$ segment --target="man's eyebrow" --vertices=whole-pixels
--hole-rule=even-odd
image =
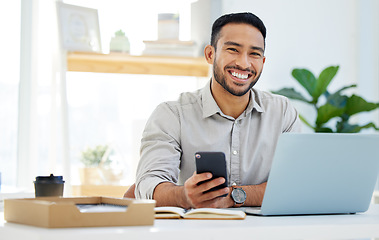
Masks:
[[[260,52],[264,53],[264,49],[260,47],[252,46],[251,49],[260,51]]]
[[[232,41],[228,41],[223,44],[225,45],[230,45],[237,46],[241,47],[242,45],[238,43]]]
[[[228,41],[224,43],[224,45],[228,45],[231,46],[229,45],[235,46],[242,47],[242,45],[236,42],[230,41]],[[264,53],[264,49],[260,47],[252,46],[251,45],[250,49],[255,50],[257,50],[263,53]]]

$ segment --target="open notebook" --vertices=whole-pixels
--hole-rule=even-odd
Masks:
[[[155,219],[191,219],[214,220],[243,220],[246,216],[245,212],[238,210],[227,209],[205,208],[189,209],[185,209],[178,207],[155,207]]]

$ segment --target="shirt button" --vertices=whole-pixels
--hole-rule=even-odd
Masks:
[[[235,149],[232,153],[234,154],[232,155],[237,155],[238,151],[236,150]]]

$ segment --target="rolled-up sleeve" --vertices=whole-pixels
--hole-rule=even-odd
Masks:
[[[148,199],[152,199],[155,187],[162,182],[170,182],[175,183],[178,181],[181,151],[180,144],[180,120],[179,115],[175,108],[167,103],[161,103],[155,110],[150,117],[145,127],[141,141],[140,160],[137,169],[135,194],[137,198]]]
[[[299,115],[297,111],[292,105],[289,99],[284,97],[281,98],[284,98],[285,108],[283,126],[283,132],[301,132],[301,121],[299,117]]]

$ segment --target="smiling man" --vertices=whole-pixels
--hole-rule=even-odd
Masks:
[[[265,61],[265,46],[266,30],[262,21],[252,13],[235,13],[225,15],[216,20],[212,27],[211,44],[205,47],[204,53],[207,62],[213,66],[212,78],[204,88],[192,93],[183,93],[177,101],[161,103],[154,111],[146,124],[141,143],[141,157],[137,171],[135,197],[155,199],[158,206],[178,206],[186,208],[211,207],[219,208],[261,205],[278,137],[282,132],[300,131],[300,123],[297,112],[286,98],[253,88],[261,75]],[[227,187],[214,191],[207,191],[225,182],[224,177],[208,181],[211,177],[210,173],[196,174],[195,157],[197,151],[220,151],[225,153],[227,166],[228,178]],[[226,197],[219,197],[226,194]]]

